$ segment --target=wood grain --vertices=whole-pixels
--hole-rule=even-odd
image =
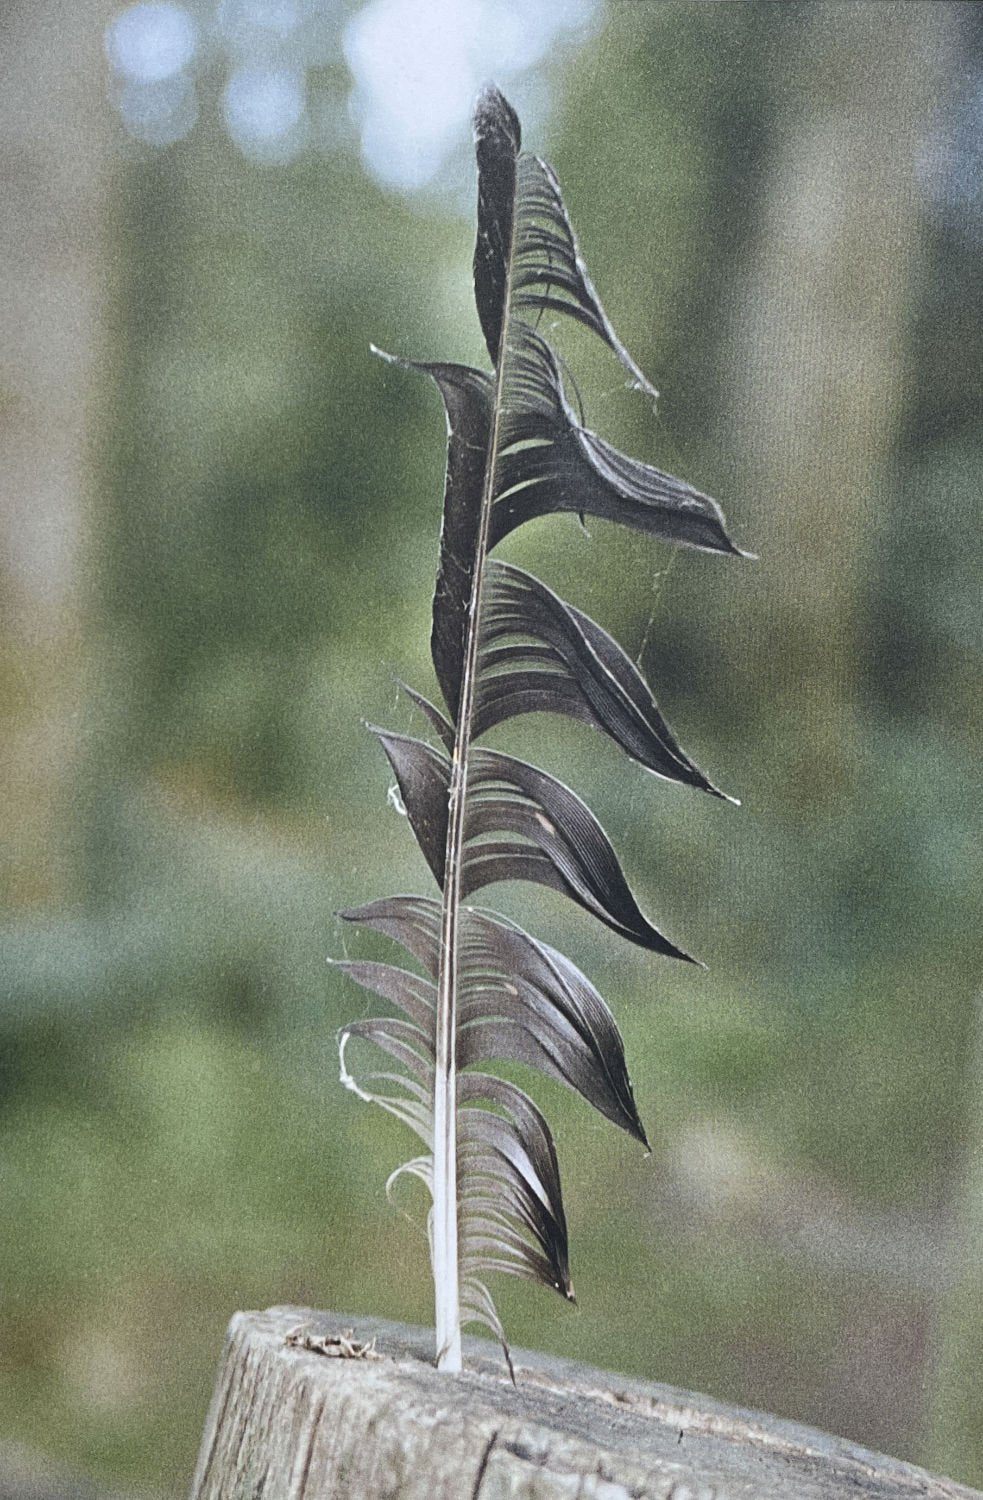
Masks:
[[[514,1351],[518,1384],[513,1388],[492,1345],[465,1340],[466,1371],[457,1377],[440,1374],[431,1366],[431,1332],[375,1320],[287,1307],[233,1316],[192,1487],[192,1500],[504,1500],[713,1500],[951,1500],[983,1500],[978,1492],[812,1429],[766,1415],[745,1411],[675,1388],[630,1379],[548,1356]],[[374,1341],[378,1358],[327,1357],[287,1343],[288,1334],[299,1328],[317,1341],[352,1330],[356,1341]]]

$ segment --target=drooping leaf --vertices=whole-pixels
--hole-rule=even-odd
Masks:
[[[555,1147],[546,1121],[533,1101],[512,1083],[485,1073],[465,1073],[459,1079],[460,1104],[472,1106],[462,1109],[462,1160],[468,1165],[469,1184],[462,1196],[465,1224],[474,1222],[477,1209],[485,1225],[492,1226],[494,1213],[514,1220],[532,1234],[533,1250],[520,1238],[512,1245],[500,1240],[497,1251],[512,1261],[518,1275],[531,1270],[535,1279],[543,1279],[542,1265],[549,1267],[548,1282],[572,1301],[568,1261],[568,1240]],[[483,1099],[501,1108],[502,1114],[478,1107]],[[503,1191],[487,1196],[486,1183],[494,1183]],[[488,1262],[477,1258],[476,1269],[487,1269]]]
[[[488,600],[482,623],[482,672],[479,678],[475,716],[475,737],[511,716],[536,711],[562,712],[604,730],[629,755],[657,774],[723,796],[685,754],[662,716],[644,679],[615,640],[585,614],[565,602],[533,576],[495,561],[488,564]],[[534,644],[495,645],[514,637],[529,637]]]
[[[490,884],[506,880],[527,880],[563,892],[624,938],[663,955],[696,962],[661,933],[644,916],[634,898],[608,838],[584,802],[558,780],[523,761],[490,750],[476,749],[472,754],[462,859],[461,895],[463,899]],[[375,729],[392,765],[411,826],[439,886],[444,886],[447,824],[447,800],[452,768],[446,757],[421,740]]]
[[[559,952],[511,925],[471,912],[467,914],[463,957],[460,1060],[462,1067],[483,1057],[528,1062],[571,1086],[599,1111],[646,1146],[648,1142],[637,1111],[625,1061],[623,1040],[608,1006],[580,970]],[[530,1055],[525,1036],[540,1055]],[[473,1028],[481,1028],[481,1037],[473,1035]]]
[[[494,502],[488,544],[493,547],[522,523],[552,513],[587,514],[639,530],[664,541],[737,556],[744,555],[727,534],[722,511],[716,502],[689,485],[647,464],[622,454],[578,422],[566,398],[557,362],[548,344],[533,330],[517,321],[506,354],[501,440],[495,471]]]
[[[464,911],[460,979],[460,1020],[457,1057],[459,1068],[494,1059],[528,1063],[573,1088],[612,1122],[647,1146],[647,1139],[637,1111],[625,1061],[623,1041],[609,1008],[584,974],[567,957],[513,925],[468,908]],[[403,896],[375,902],[341,915],[399,941],[436,978],[440,948],[440,905],[424,898]],[[422,1026],[424,1007],[432,1008],[437,991],[420,977],[383,964],[344,963],[336,966],[363,986],[390,999]]]
[[[596,333],[620,359],[638,387],[655,400],[657,392],[632,359],[611,326],[582,259],[554,172],[541,158],[520,153],[521,131],[517,116],[500,91],[491,86],[481,94],[474,114],[478,176],[478,226],[474,266],[476,305],[492,364],[498,366],[507,311],[533,322],[544,312],[564,312]]]
[[[563,891],[626,939],[661,954],[694,962],[688,955],[656,930],[643,915],[631,892],[609,840],[586,804],[561,782],[523,761],[481,748],[473,753],[470,809],[465,850],[465,895],[501,879],[528,879]],[[527,846],[487,838],[503,831],[529,841]]]

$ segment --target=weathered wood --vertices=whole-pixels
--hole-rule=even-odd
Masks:
[[[728,1406],[685,1391],[617,1376],[567,1361],[515,1350],[518,1387],[511,1386],[493,1345],[466,1339],[464,1375],[440,1375],[430,1363],[430,1332],[365,1318],[354,1320],[354,1339],[376,1341],[377,1359],[329,1357],[287,1343],[288,1334],[299,1328],[317,1340],[350,1331],[353,1319],[290,1307],[234,1315],[191,1489],[193,1500],[457,1500],[748,1500],[983,1500],[978,1492],[801,1425]]]

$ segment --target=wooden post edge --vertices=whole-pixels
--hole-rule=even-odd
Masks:
[[[807,1427],[663,1385],[628,1378],[541,1354],[513,1350],[518,1385],[511,1385],[500,1356],[486,1341],[466,1339],[464,1374],[438,1374],[431,1362],[432,1333],[402,1325],[295,1307],[236,1313],[230,1324],[193,1483],[192,1500],[505,1500],[800,1500],[983,1500],[979,1492]]]

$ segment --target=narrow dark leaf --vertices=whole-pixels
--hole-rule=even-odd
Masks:
[[[469,909],[464,912],[460,983],[460,1025],[458,1065],[462,1068],[494,1058],[529,1063],[573,1088],[616,1125],[647,1146],[627,1070],[622,1039],[609,1008],[588,979],[568,958],[516,927]],[[434,978],[439,964],[440,910],[438,903],[415,897],[395,897],[340,914],[402,943]],[[370,990],[390,998],[421,1025],[425,1006],[433,1004],[434,988],[418,977],[382,964],[343,962],[335,966]]]
[[[447,802],[449,783],[449,766],[445,757],[424,742],[369,726],[380,741],[393,768],[412,829],[438,885],[443,886],[447,819]]]
[[[460,1110],[462,1160],[478,1178],[490,1177],[503,1187],[503,1207],[532,1233],[550,1268],[549,1283],[568,1297],[572,1295],[568,1261],[568,1242],[555,1147],[547,1123],[534,1102],[515,1085],[485,1074],[467,1073],[458,1080],[459,1102],[472,1106],[485,1099],[506,1112],[504,1116],[473,1106]],[[470,1183],[461,1198],[465,1208],[481,1198],[481,1191],[469,1197]]]
[[[691,962],[695,961],[648,922],[635,901],[611,845],[599,823],[580,798],[553,777],[520,760],[484,749],[473,752],[464,889],[466,895],[496,879],[527,879],[561,889],[614,930],[642,947]],[[519,845],[472,842],[500,832],[511,833],[531,842],[531,858]]]
[[[604,341],[631,375],[634,385],[655,401],[659,393],[644,375],[618,337],[605,312],[582,259],[553,169],[539,157],[524,155],[519,159],[517,198],[518,225],[512,278],[513,306],[531,322],[544,312],[563,312],[588,327]]]
[[[607,318],[581,256],[554,172],[541,158],[521,153],[520,121],[499,90],[489,87],[481,94],[474,117],[478,176],[478,229],[474,263],[475,301],[492,364],[498,365],[508,318],[518,314],[530,321],[545,312],[565,313],[585,325],[600,337],[624,364],[636,386],[654,399],[658,394],[628,353]]]
[[[564,892],[614,930],[634,943],[664,955],[696,962],[649,923],[636,903],[605,832],[581,799],[559,781],[525,762],[481,748],[472,754],[462,894],[466,897],[487,884],[510,879],[529,880]],[[443,884],[450,765],[442,754],[419,740],[375,729],[394,770],[412,829],[438,883]],[[516,835],[530,845],[492,839],[497,832]]]
[[[637,1111],[625,1061],[623,1042],[611,1012],[598,992],[570,960],[517,928],[470,911],[465,929],[459,1058],[461,1067],[492,1057],[531,1063],[572,1087],[605,1116],[647,1146],[647,1140]]]
[[[433,606],[431,648],[436,674],[452,718],[456,720],[469,605],[477,566],[477,542],[483,484],[487,463],[491,425],[492,382],[486,374],[471,367],[448,363],[427,363],[402,359],[374,350],[391,364],[429,375],[437,385],[445,405],[448,434],[444,503],[438,569]]]
[[[637,529],[665,541],[685,544],[701,549],[746,557],[726,533],[722,511],[715,501],[681,481],[641,461],[627,457],[580,424],[567,403],[555,358],[543,340],[532,330],[519,326],[510,349],[506,376],[507,428],[495,475],[495,501],[489,539],[491,548],[522,523],[550,513],[588,514]]]
[[[448,425],[448,454],[438,568],[433,605],[431,651],[437,677],[452,719],[457,720],[461,677],[468,627],[468,613],[478,565],[477,541],[483,485],[488,458],[490,426],[490,384],[488,378],[461,366],[427,366],[439,387],[446,406]]]
[[[498,90],[490,85],[481,93],[475,110],[474,127],[478,180],[477,234],[474,258],[474,287],[477,312],[492,363],[497,366],[505,323],[515,208],[516,161],[521,145],[521,127],[516,113]]]
[[[656,774],[723,796],[681,749],[641,675],[615,640],[589,617],[562,600],[538,580],[516,568],[495,562],[488,564],[489,594],[482,621],[483,664],[487,670],[479,681],[476,734],[513,715],[537,710],[566,713],[605,731],[628,754]],[[494,652],[491,644],[515,636],[532,637],[548,650],[517,646]],[[554,673],[515,671],[516,666],[551,661]]]

